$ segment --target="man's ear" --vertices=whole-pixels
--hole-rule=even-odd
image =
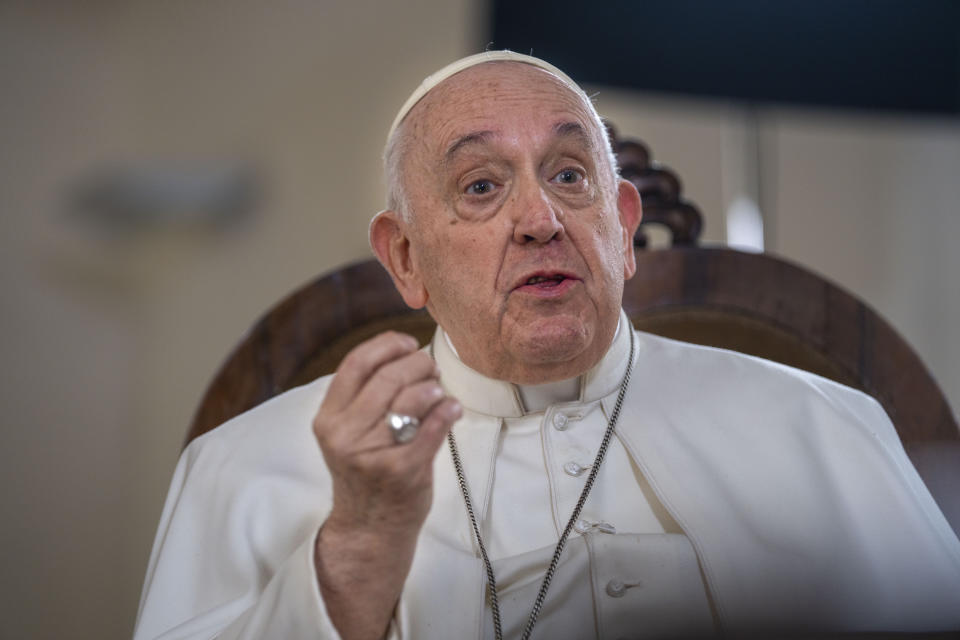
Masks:
[[[622,236],[624,263],[624,279],[630,279],[636,271],[636,262],[633,243],[634,237],[642,217],[642,205],[640,196],[635,186],[631,182],[620,178],[618,186],[618,205],[619,217],[622,229]]]
[[[428,294],[412,258],[410,241],[407,235],[408,227],[397,212],[390,210],[384,210],[377,214],[371,222],[369,230],[369,241],[378,259],[391,276],[395,286],[408,306],[415,309],[424,307],[428,299]]]

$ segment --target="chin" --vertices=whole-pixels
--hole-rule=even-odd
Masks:
[[[596,333],[592,328],[578,318],[573,318],[566,316],[553,316],[526,325],[516,344],[518,358],[533,365],[559,365],[577,360],[587,352]]]

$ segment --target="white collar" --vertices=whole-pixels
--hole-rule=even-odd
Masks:
[[[519,417],[532,412],[526,410],[516,385],[484,376],[463,363],[456,354],[439,326],[432,343],[433,354],[441,371],[441,382],[451,396],[455,397],[466,409],[483,414],[501,417]],[[618,328],[611,345],[607,352],[594,367],[580,376],[579,402],[597,401],[616,391],[622,380],[629,355],[630,338],[629,332]],[[632,329],[632,324],[621,309],[620,327]]]

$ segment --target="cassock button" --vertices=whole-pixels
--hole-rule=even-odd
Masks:
[[[568,418],[565,414],[561,413],[554,414],[553,421],[554,426],[557,430],[564,431],[568,426]]]
[[[627,587],[622,581],[614,579],[608,582],[606,586],[606,592],[610,597],[617,598],[623,597],[626,593]]]
[[[573,477],[578,477],[584,473],[589,467],[584,466],[574,461],[569,461],[563,465],[563,469],[566,474]]]

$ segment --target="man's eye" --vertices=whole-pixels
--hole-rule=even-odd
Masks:
[[[572,169],[564,169],[557,174],[554,178],[555,181],[568,184],[574,184],[583,180],[583,176],[579,171]]]
[[[470,195],[484,195],[489,193],[493,190],[494,186],[492,182],[488,180],[479,180],[467,186],[466,192]]]

